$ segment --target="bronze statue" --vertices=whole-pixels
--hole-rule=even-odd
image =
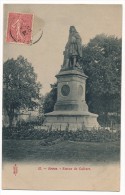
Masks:
[[[74,26],[70,26],[69,35],[68,41],[65,47],[64,56],[64,60],[62,68],[65,69],[77,67],[77,68],[81,69],[80,62],[80,61],[82,57],[82,42],[81,38],[79,34],[76,30]]]

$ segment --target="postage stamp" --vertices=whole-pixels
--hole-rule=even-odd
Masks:
[[[30,44],[32,36],[32,30],[33,18],[33,14],[17,13],[9,13],[8,18],[7,34],[6,41],[9,43],[14,43],[12,42],[26,44]]]

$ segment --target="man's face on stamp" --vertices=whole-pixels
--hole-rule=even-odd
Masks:
[[[6,41],[8,42],[12,42],[28,44],[31,42],[32,30],[33,14],[16,13],[9,13],[8,18],[7,34]]]

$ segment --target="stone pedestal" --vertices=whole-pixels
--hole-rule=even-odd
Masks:
[[[91,113],[88,111],[88,107],[85,100],[86,82],[86,80],[87,76],[81,71],[77,69],[73,69],[71,70],[61,70],[57,76],[56,74],[58,86],[57,87],[58,94],[57,95],[57,101],[54,107],[54,111],[45,115],[46,117],[45,122],[44,120],[44,125],[48,127],[48,129],[65,130],[67,129],[75,131],[79,129],[79,130],[86,129],[91,130],[93,127],[98,128],[99,126],[97,119],[98,115]]]

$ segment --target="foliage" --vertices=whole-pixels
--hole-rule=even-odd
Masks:
[[[53,84],[55,85],[51,85],[51,89],[52,88],[50,92],[46,94],[43,105],[43,112],[46,113],[50,112],[54,110],[54,106],[56,102],[57,98],[57,83]]]
[[[112,132],[106,129],[102,129],[96,130],[94,129],[90,131],[86,130],[78,131],[80,130],[75,131],[67,130],[62,131],[56,130],[51,131],[47,130],[36,129],[34,125],[29,123],[30,124],[22,124],[22,126],[19,126],[11,128],[4,128],[3,135],[4,139],[31,140],[42,140],[41,144],[44,145],[44,146],[49,144],[50,145],[55,144],[61,141],[66,140],[72,141],[87,142],[103,142],[116,141],[120,140],[120,131]]]
[[[89,77],[87,81],[86,92],[87,102],[91,111],[93,111],[97,113],[118,112],[120,111],[120,105],[121,83],[121,39],[119,39],[113,36],[108,36],[101,34],[103,35],[97,35],[95,38],[91,39],[87,46],[86,45],[83,49],[83,69],[86,75]]]
[[[22,108],[35,108],[38,104],[37,99],[38,101],[39,97],[41,85],[40,83],[36,82],[37,77],[32,66],[24,57],[20,56],[15,60],[13,59],[8,59],[5,63],[4,61],[3,70],[3,106],[4,110],[7,114],[9,118],[9,125],[12,126],[13,120],[16,113],[18,111]]]

